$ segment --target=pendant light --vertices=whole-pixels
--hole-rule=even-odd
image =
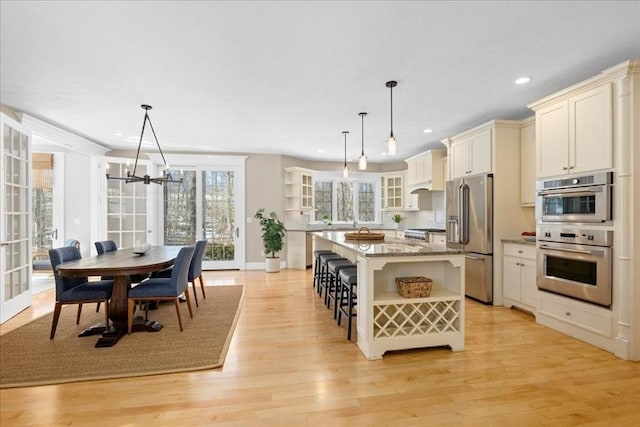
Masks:
[[[349,170],[348,171],[347,161],[347,157],[346,153],[347,149],[347,135],[350,131],[341,131],[344,135],[344,163],[343,174],[343,178],[348,178]]]
[[[391,107],[390,112],[390,135],[387,141],[387,154],[390,156],[394,156],[396,153],[396,140],[393,133],[393,87],[397,86],[397,81],[386,81],[386,87],[390,88],[390,103]]]
[[[362,148],[360,159],[359,157],[358,168],[360,170],[366,170],[367,168],[367,158],[364,153],[364,118],[367,114],[366,112],[362,112],[358,114],[361,116],[362,122],[362,128],[361,132],[362,136],[362,141],[361,150]]]

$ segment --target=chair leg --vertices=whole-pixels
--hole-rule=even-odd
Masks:
[[[133,299],[128,299],[128,311],[127,320],[128,330],[128,334],[132,334],[133,318],[135,309],[136,301]]]
[[[99,312],[100,308],[101,302],[98,302],[96,308],[96,312]]]
[[[50,335],[50,339],[54,338],[58,322],[61,310],[62,304],[61,304],[57,302],[55,304],[54,313],[53,317],[51,330]]]
[[[79,322],[81,315],[82,308],[82,304],[78,304],[77,314],[76,323],[77,324],[79,324]]]
[[[191,305],[189,293],[190,293],[189,290],[188,285],[185,289],[185,294],[188,308],[190,316],[190,318],[193,318],[192,311],[192,307]],[[196,298],[196,302],[197,304],[197,300]],[[195,290],[194,293],[195,295]]]
[[[193,290],[195,302],[196,303],[196,307],[199,307],[196,290],[195,280],[194,280],[190,283],[192,283]],[[187,296],[187,301],[189,301],[188,297]],[[188,291],[188,286],[187,289]],[[185,294],[186,296],[186,293]]]
[[[176,297],[174,302],[178,319],[180,330],[182,333],[183,329],[179,306],[179,299],[180,298]],[[188,302],[188,299],[187,300]]]
[[[199,277],[200,286],[202,291],[203,299],[206,299],[204,284],[202,274]]]

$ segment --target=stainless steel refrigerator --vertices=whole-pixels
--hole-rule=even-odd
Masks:
[[[490,304],[493,300],[493,178],[492,174],[490,174],[452,180],[446,183],[446,189],[447,247],[454,249],[462,249],[469,252],[466,257],[465,268],[465,281],[466,295],[483,302]]]

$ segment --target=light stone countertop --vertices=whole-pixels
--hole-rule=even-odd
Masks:
[[[385,235],[384,241],[353,241],[345,239],[345,231],[322,231],[312,233],[314,235],[346,248],[358,254],[366,257],[387,256],[413,256],[446,255],[455,255],[468,253],[466,251],[451,249],[447,248],[445,244],[432,244],[409,239],[398,239]]]

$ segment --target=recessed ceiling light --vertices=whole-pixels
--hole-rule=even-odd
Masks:
[[[114,134],[116,135],[114,136],[118,137],[122,137],[123,135],[123,134],[119,132]]]
[[[424,129],[424,133],[432,133],[433,131],[432,129],[428,128],[426,129]]]
[[[523,76],[525,77],[521,77],[515,80],[515,83],[519,85],[525,84],[531,81],[531,78],[529,77]]]

